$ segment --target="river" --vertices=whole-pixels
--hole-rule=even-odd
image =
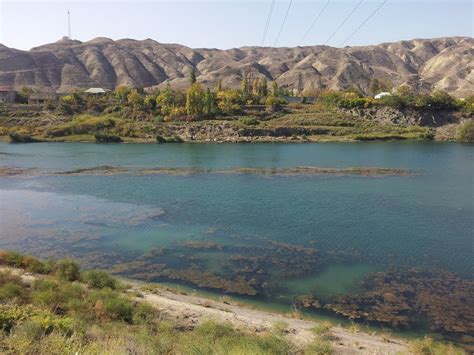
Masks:
[[[331,303],[337,296],[357,294],[365,277],[375,272],[384,272],[399,267],[446,271],[464,280],[473,280],[474,197],[474,149],[472,145],[426,142],[372,142],[364,143],[275,144],[86,144],[76,143],[0,144],[0,167],[24,169],[21,174],[0,177],[0,248],[13,249],[43,257],[71,256],[80,260],[84,266],[106,268],[125,276],[151,281],[165,281],[260,300],[268,304],[290,307],[299,296],[310,295],[323,303]],[[377,168],[364,173],[352,173],[346,168]],[[380,174],[378,168],[393,169],[393,172]],[[309,173],[296,167],[313,167]]]

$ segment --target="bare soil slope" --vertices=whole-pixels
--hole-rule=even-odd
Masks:
[[[474,39],[469,37],[449,37],[434,39],[419,39],[369,46],[336,48],[322,45],[306,47],[284,48],[258,47],[245,47],[226,50],[210,49],[193,49],[177,44],[163,44],[150,39],[143,40],[123,39],[115,41],[105,38],[97,38],[86,42],[64,39],[25,51],[9,48],[0,44],[0,89],[18,89],[25,85],[45,90],[67,92],[77,88],[100,87],[112,89],[122,85],[126,86],[149,87],[171,85],[178,88],[187,86],[190,69],[196,69],[198,80],[207,86],[214,86],[220,78],[226,87],[239,87],[242,75],[252,70],[252,77],[264,77],[290,89],[298,88],[302,83],[304,88],[314,88],[341,89],[351,85],[358,86],[368,94],[370,81],[374,78],[389,78],[395,86],[407,84],[415,88],[424,90],[441,89],[460,97],[474,93]]]

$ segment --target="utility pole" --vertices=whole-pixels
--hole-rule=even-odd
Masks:
[[[71,36],[71,26],[70,17],[70,13],[69,8],[67,12],[68,16],[68,38],[71,39],[72,39]]]

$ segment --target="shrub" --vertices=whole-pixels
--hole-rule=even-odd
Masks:
[[[48,274],[52,272],[54,264],[54,261],[50,260],[46,261],[42,261],[36,258],[29,256],[25,256],[22,263],[23,267],[28,271],[35,273],[44,274]]]
[[[79,285],[66,282],[59,282],[55,280],[37,280],[32,284],[31,299],[33,304],[49,307],[54,312],[62,312],[73,308],[71,302],[75,302],[75,300],[82,300],[84,295],[84,289]]]
[[[313,355],[329,355],[334,354],[334,351],[330,342],[322,340],[317,340],[310,344],[309,347],[305,350],[304,354]]]
[[[411,352],[416,355],[462,355],[466,354],[464,350],[458,348],[451,344],[447,344],[436,342],[431,338],[425,336],[425,338],[412,342],[410,348]]]
[[[331,323],[327,322],[322,322],[324,323],[320,323],[312,329],[315,335],[320,336],[325,336],[330,330],[332,326]]]
[[[106,299],[104,302],[104,309],[109,316],[113,320],[122,320],[126,322],[131,323],[133,319],[133,308],[129,300],[122,297],[118,297],[116,298]]]
[[[156,313],[154,309],[149,303],[141,302],[140,301],[135,308],[133,316],[133,323],[136,324],[145,324],[150,322],[156,317]]]
[[[117,292],[110,289],[101,289],[90,293],[86,301],[87,304],[94,317],[98,319],[120,321],[124,321],[128,323],[133,323],[134,309],[130,300]]]
[[[282,110],[282,104],[284,103],[280,98],[273,96],[268,96],[265,102],[266,108],[267,111],[272,112],[278,112]]]
[[[73,260],[69,259],[63,259],[65,260],[60,260],[55,264],[54,269],[55,273],[60,279],[68,281],[76,281],[80,279],[80,267],[78,263]]]
[[[404,100],[401,96],[395,95],[389,95],[381,98],[380,101],[381,104],[395,108],[400,110],[404,108],[408,105],[408,102]]]
[[[67,335],[71,335],[73,331],[74,324],[74,320],[69,317],[63,317],[57,316],[53,314],[44,312],[35,315],[31,317],[30,322],[37,325],[42,329],[43,333],[48,334],[54,331],[59,331],[59,332]]]
[[[14,326],[18,323],[30,317],[34,314],[34,309],[30,306],[22,306],[6,304],[0,304],[0,329],[8,332]]]
[[[364,108],[368,106],[366,102],[370,102],[365,98],[343,98],[338,101],[337,105],[342,108],[350,109],[355,108]]]
[[[233,327],[229,324],[218,324],[212,321],[208,321],[203,323],[196,327],[195,332],[200,335],[204,335],[209,338],[215,339],[230,335],[234,332]]]
[[[474,141],[474,122],[473,120],[469,120],[464,122],[458,127],[456,134],[456,139],[462,142],[469,143],[473,143]]]
[[[18,268],[22,268],[28,271],[44,274],[51,272],[52,266],[52,261],[44,262],[34,257],[30,256],[26,256],[21,254],[17,252],[9,251],[0,251],[0,264],[6,265],[12,267]]]
[[[122,140],[119,136],[112,134],[104,132],[97,132],[94,136],[97,143],[118,143],[122,142]]]
[[[75,118],[69,122],[54,128],[48,131],[48,135],[54,137],[58,137],[70,135],[85,134],[89,134],[98,132],[105,129],[109,129],[115,127],[116,123],[116,119],[108,115],[104,116],[100,116],[80,115]]]
[[[170,137],[166,137],[159,135],[156,136],[157,143],[162,143],[160,144],[169,143],[183,143],[183,141],[179,136],[175,135]]]
[[[17,252],[11,251],[1,251],[0,254],[0,262],[1,264],[13,267],[17,267],[18,268],[22,267],[23,255]]]
[[[115,289],[117,285],[116,279],[109,275],[107,272],[99,270],[92,270],[87,272],[83,275],[83,279],[89,287],[93,288],[100,289],[106,288]]]
[[[7,282],[1,287],[0,288],[0,301],[10,301],[16,298],[21,296],[23,294],[23,290],[21,286],[19,284],[12,282]]]
[[[421,94],[416,97],[414,101],[414,106],[419,109],[440,110],[451,110],[459,108],[455,99],[445,92],[441,91],[434,91],[431,95],[427,94]]]
[[[288,328],[288,324],[285,322],[283,321],[279,321],[272,324],[272,331],[275,335],[280,336],[284,335],[287,331]]]
[[[21,131],[15,131],[9,132],[9,137],[12,143],[31,143],[38,142],[40,141],[34,138],[25,131],[19,130]]]
[[[20,285],[22,284],[22,281],[20,276],[16,275],[9,271],[0,271],[0,285],[4,285],[8,283],[14,283]]]
[[[257,125],[258,123],[258,121],[256,117],[250,116],[248,117],[244,117],[238,120],[243,124],[246,125]]]

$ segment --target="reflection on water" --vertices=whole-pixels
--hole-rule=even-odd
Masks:
[[[143,280],[172,282],[262,300],[269,304],[294,304],[323,313],[334,312],[348,317],[401,327],[415,327],[421,317],[436,325],[435,330],[451,334],[468,334],[473,330],[467,326],[474,318],[467,306],[472,302],[473,182],[472,147],[455,144],[378,143],[373,144],[247,145],[183,145],[177,146],[68,144],[0,145],[0,168],[43,172],[33,175],[20,173],[0,178],[0,247],[18,250],[42,256],[72,256],[81,260],[85,266],[107,268],[117,273]],[[442,302],[450,302],[457,311],[452,318],[442,318]],[[379,167],[378,174],[367,173],[366,167]],[[349,167],[364,168],[355,173],[346,173]],[[456,290],[458,296],[450,299],[448,290]],[[317,167],[302,171],[298,167]],[[74,173],[54,175],[58,171]],[[433,275],[425,271],[441,270]]]

